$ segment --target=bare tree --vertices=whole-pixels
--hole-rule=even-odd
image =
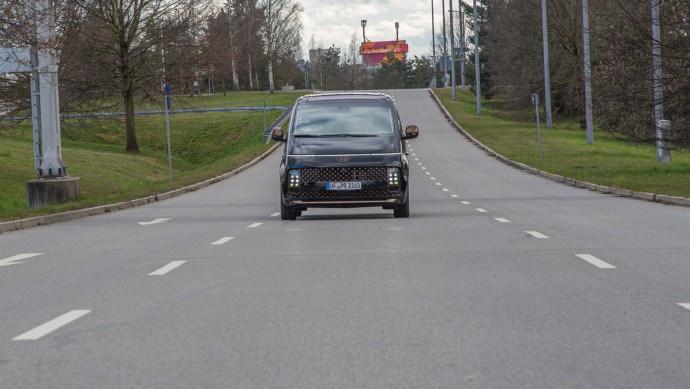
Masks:
[[[78,68],[89,70],[82,73],[82,77],[97,76],[99,90],[108,90],[116,92],[122,99],[125,112],[126,142],[126,151],[139,151],[135,128],[134,115],[134,104],[137,91],[142,91],[149,94],[160,87],[160,77],[164,59],[161,55],[161,50],[174,43],[179,45],[182,41],[180,37],[190,35],[200,16],[206,10],[208,3],[204,0],[73,0],[82,13],[84,19],[73,21],[75,25],[69,37],[77,42],[81,36],[82,54],[78,56],[83,65]],[[195,44],[192,39],[187,44]]]
[[[264,39],[266,52],[269,84],[269,88],[271,93],[275,91],[273,63],[281,58],[290,58],[296,63],[299,49],[301,42],[301,14],[303,10],[301,3],[290,0],[263,0],[262,4],[266,18],[264,22],[262,34]]]

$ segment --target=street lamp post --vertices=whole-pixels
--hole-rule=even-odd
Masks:
[[[434,13],[434,0],[431,0],[431,7],[432,29],[432,55],[433,73],[433,77],[431,85],[432,88],[436,88],[437,84],[436,83],[436,57],[435,36]]]
[[[457,100],[456,93],[456,86],[455,63],[455,48],[454,41],[453,10],[452,5],[453,1],[449,0],[450,25],[451,57],[451,78],[452,96],[452,100]]]
[[[545,97],[546,119],[546,124],[547,128],[552,128],[551,96],[550,83],[549,57],[548,36],[547,11],[546,4],[546,0],[542,0],[542,18],[543,40],[544,73],[545,85]]]
[[[653,73],[654,103],[655,107],[654,115],[655,121],[657,162],[670,163],[671,159],[669,147],[667,143],[667,133],[670,128],[670,123],[664,120],[663,98],[662,65],[660,38],[661,34],[660,29],[660,0],[652,0],[652,25]]]
[[[458,12],[460,13],[461,27],[460,25],[461,32],[460,36],[461,36],[460,50],[461,50],[460,74],[461,78],[461,89],[464,94],[465,90],[465,74],[464,76],[465,68],[465,14],[462,5],[462,1],[458,0]]]
[[[443,84],[444,87],[447,87],[448,83],[447,62],[448,55],[447,50],[447,42],[446,35],[447,37],[446,28],[445,5],[445,0],[442,0],[442,16],[443,20],[442,24],[443,34],[443,67],[444,71]]]
[[[475,84],[477,112],[477,116],[481,116],[481,89],[480,66],[479,55],[478,32],[478,24],[477,1],[473,0],[473,7],[474,29],[475,60]]]
[[[365,29],[367,22],[367,20],[361,20],[361,25],[363,32],[363,42],[365,42],[367,41],[365,33]]]
[[[583,43],[584,65],[585,98],[586,120],[587,141],[589,145],[593,144],[593,127],[592,104],[591,74],[590,45],[589,29],[588,6],[588,0],[582,0],[583,8]]]

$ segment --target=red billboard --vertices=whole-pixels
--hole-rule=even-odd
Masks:
[[[408,51],[408,45],[405,40],[399,40],[395,41],[363,42],[360,47],[360,54],[362,55],[363,63],[365,64],[374,66],[379,65],[382,60],[384,60],[388,53],[392,52],[396,58],[402,61],[406,60],[406,55]]]

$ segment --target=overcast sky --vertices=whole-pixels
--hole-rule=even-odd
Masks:
[[[302,44],[305,54],[310,48],[310,42],[313,34],[316,44],[324,48],[334,45],[341,48],[343,55],[349,48],[351,38],[354,33],[359,47],[362,40],[361,20],[367,20],[366,31],[366,38],[372,41],[380,41],[395,40],[395,21],[399,22],[399,39],[406,40],[409,46],[408,58],[415,55],[431,57],[432,23],[430,0],[300,0],[304,8],[303,19],[303,39]],[[441,21],[441,1],[436,0],[434,6],[434,21],[437,26]],[[457,6],[457,0],[453,4]]]

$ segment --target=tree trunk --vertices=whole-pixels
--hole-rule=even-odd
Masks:
[[[251,54],[249,54],[248,57],[248,62],[249,80],[249,90],[253,90],[252,70]]]
[[[269,89],[271,94],[275,93],[275,88],[273,76],[273,69],[272,62],[269,61],[268,68],[269,85]]]
[[[232,66],[232,77],[234,90],[237,91],[239,90],[239,80],[236,67],[236,62],[233,58],[231,62]]]
[[[125,91],[123,95],[125,110],[126,143],[126,152],[137,152],[139,151],[135,128],[134,101],[133,91]]]

